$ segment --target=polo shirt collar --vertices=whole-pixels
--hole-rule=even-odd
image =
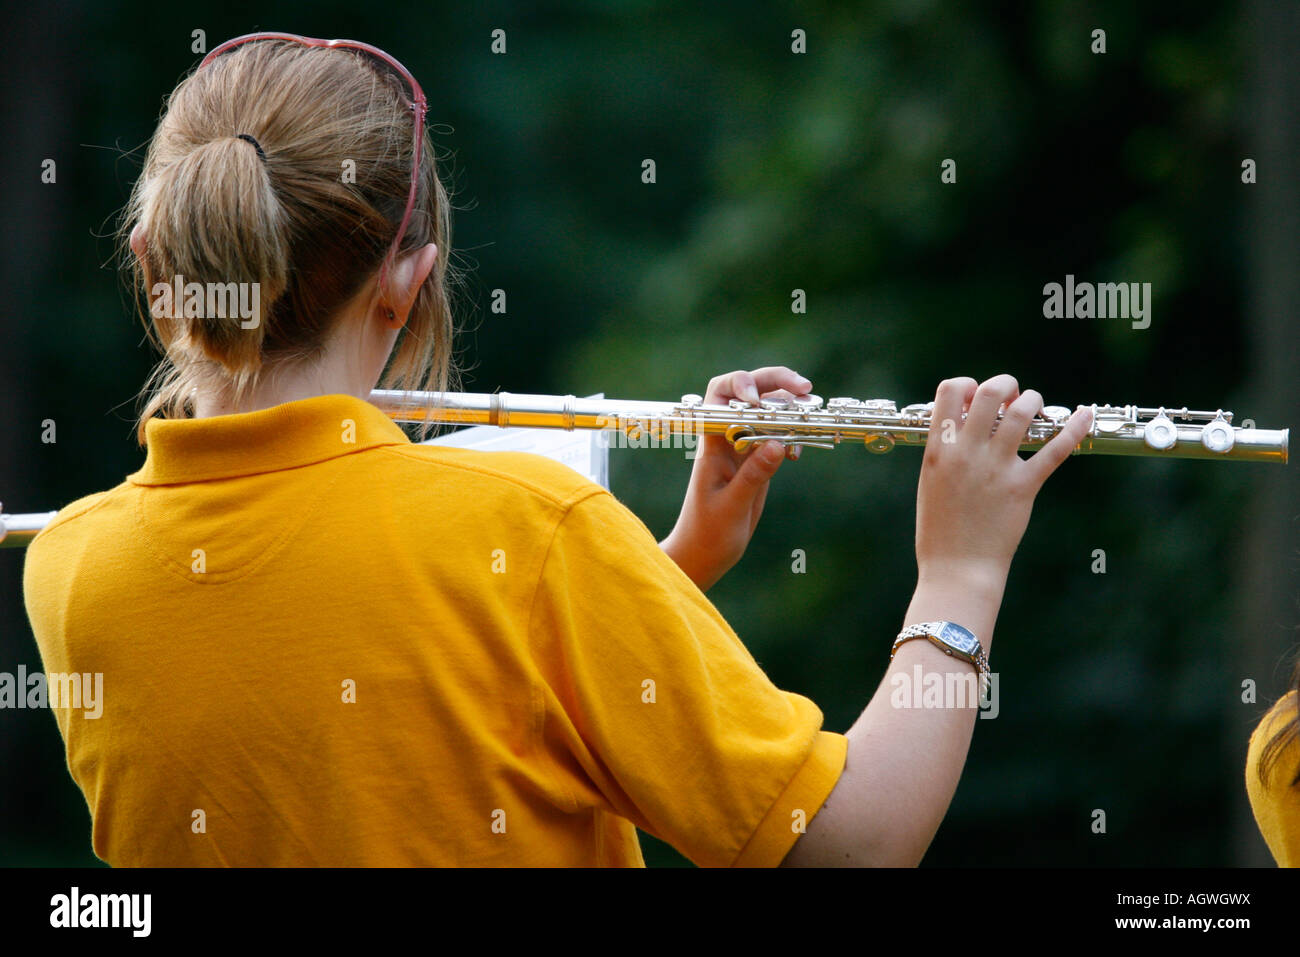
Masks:
[[[139,471],[127,477],[128,482],[144,486],[177,484],[236,477],[305,466],[378,446],[412,444],[400,427],[373,405],[354,396],[333,394],[290,402],[254,412],[194,419],[150,419],[146,425],[147,460]]]

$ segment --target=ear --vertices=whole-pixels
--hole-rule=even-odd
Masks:
[[[132,229],[129,240],[129,244],[131,249],[138,259],[143,260],[146,248],[145,235],[141,224],[136,224]]]
[[[148,245],[145,231],[142,224],[137,223],[132,229],[129,239],[129,245],[140,269],[140,274],[143,281],[143,285],[146,290],[152,289],[153,283],[146,256]]]
[[[389,297],[381,298],[379,308],[387,324],[398,329],[405,324],[421,288],[433,268],[438,251],[437,245],[430,243],[398,260],[388,285],[392,292]],[[391,321],[386,317],[390,309],[393,315]]]

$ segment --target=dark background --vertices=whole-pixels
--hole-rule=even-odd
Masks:
[[[1293,3],[950,3],[609,2],[356,5],[334,1],[229,5],[55,2],[6,20],[0,243],[6,306],[1,327],[0,499],[8,512],[44,511],[118,483],[143,460],[133,438],[134,398],[153,361],[115,268],[112,233],[165,95],[198,60],[190,32],[206,30],[206,47],[259,28],[368,40],[400,58],[423,83],[458,207],[453,242],[468,285],[458,305],[466,389],[674,398],[731,369],[784,363],[811,377],[819,394],[927,402],[942,377],[1010,372],[1056,405],[1101,402],[1231,409],[1268,429],[1300,425],[1296,364],[1300,14]],[[1043,492],[1009,580],[993,664],[1001,676],[1001,717],[979,723],[963,780],[927,865],[1247,865],[1271,863],[1244,799],[1246,737],[1266,705],[1285,689],[1300,613],[1297,466],[1090,457],[1069,461]],[[783,467],[748,555],[710,594],[776,683],[816,700],[831,730],[846,731],[877,686],[914,584],[915,449],[878,457],[848,446]],[[0,865],[90,864],[89,818],[48,712],[0,711]],[[671,528],[690,470],[679,451],[613,450],[613,490],[661,536]],[[1042,287],[1070,273],[1081,281],[1152,282],[1154,301],[1148,330],[1119,319],[1044,319]],[[41,666],[21,605],[22,551],[0,551],[0,672]],[[646,838],[649,864],[681,863],[675,852]],[[486,308],[491,289],[507,290],[507,315]],[[957,160],[957,184],[939,182],[944,158]],[[488,49],[495,28],[507,30],[507,55]],[[1257,160],[1258,184],[1241,183],[1244,158]],[[57,183],[40,183],[43,159],[57,160]],[[656,160],[658,183],[641,183],[642,159]],[[791,314],[793,289],[807,291],[807,314]],[[42,420],[57,421],[57,443],[40,442]],[[806,30],[808,53],[791,53],[793,29]],[[806,551],[807,574],[792,574],[792,550]],[[1089,52],[1096,28],[1106,30],[1106,54]],[[1244,680],[1258,684],[1259,702],[1242,703]],[[1106,811],[1106,834],[1092,833],[1093,809]],[[1106,574],[1092,573],[1094,548],[1106,551]]]

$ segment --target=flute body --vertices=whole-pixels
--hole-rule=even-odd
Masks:
[[[924,446],[933,431],[955,433],[955,423],[932,423],[933,402],[899,407],[891,400],[803,397],[790,401],[764,400],[756,407],[734,399],[725,405],[705,403],[699,395],[686,395],[677,403],[668,402],[504,393],[436,393],[375,390],[369,400],[395,421],[507,427],[606,430],[626,436],[632,445],[661,444],[680,439],[689,447],[703,435],[722,435],[740,452],[761,441],[777,441],[784,445],[830,449],[845,443],[860,443],[872,453],[886,453],[898,445]],[[1194,411],[1184,408],[1092,405],[1093,425],[1073,453],[1287,463],[1289,431],[1234,426],[1231,411]],[[24,547],[57,513],[0,514],[0,547]],[[1071,413],[1066,407],[1047,406],[1032,420],[1020,449],[1030,452],[1042,447],[1063,428]]]
[[[764,400],[756,407],[734,399],[725,405],[706,404],[699,395],[685,395],[678,403],[503,393],[426,393],[377,390],[369,400],[396,421],[618,431],[632,438],[662,442],[676,436],[724,435],[739,452],[757,442],[773,440],[789,446],[831,448],[847,442],[863,444],[870,452],[886,453],[898,445],[924,446],[932,430],[933,403],[909,405],[899,409],[893,401],[808,396],[790,401]],[[1287,463],[1289,431],[1234,426],[1232,411],[1194,411],[1186,408],[1091,405],[1094,423],[1074,454],[1127,455]],[[1062,429],[1072,410],[1059,406],[1047,406],[1031,421],[1022,450],[1031,451],[1042,447]],[[955,431],[955,423],[939,423],[937,432]]]

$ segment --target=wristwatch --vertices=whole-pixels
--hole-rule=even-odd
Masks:
[[[991,680],[991,673],[986,656],[976,636],[966,628],[950,621],[932,621],[907,626],[897,637],[891,649],[891,660],[903,642],[916,638],[926,638],[947,654],[973,664],[980,674],[982,687]]]

